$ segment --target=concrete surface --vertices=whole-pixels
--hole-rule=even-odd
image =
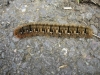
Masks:
[[[100,8],[94,5],[82,4],[77,4],[75,0],[0,0],[0,75],[100,75],[100,39],[94,37],[90,39],[78,38],[77,39],[73,38],[68,39],[68,38],[47,37],[43,36],[39,36],[28,38],[23,39],[21,40],[13,36],[13,30],[20,24],[30,22],[56,22],[60,24],[67,24],[71,23],[80,24],[84,24],[89,26],[92,27],[96,35],[100,36]],[[65,7],[71,7],[74,9],[68,10],[62,9]]]

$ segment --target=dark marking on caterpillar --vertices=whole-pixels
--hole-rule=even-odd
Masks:
[[[24,24],[18,27],[14,30],[14,36],[16,36],[18,38],[22,39],[23,38],[35,36],[47,36],[60,37],[64,37],[67,38],[65,37],[72,38],[92,38],[93,34],[93,30],[89,27],[88,26],[74,25],[65,25],[55,24],[51,24],[37,23],[26,23],[28,24]]]

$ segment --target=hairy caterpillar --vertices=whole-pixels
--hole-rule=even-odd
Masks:
[[[19,38],[21,39],[22,38],[34,36],[47,36],[62,37],[68,37],[71,38],[69,37],[74,38],[91,38],[93,35],[93,31],[90,27],[86,26],[74,25],[66,25],[52,24],[37,23],[26,23],[28,24],[24,24],[21,26],[17,27],[14,31],[14,35]]]

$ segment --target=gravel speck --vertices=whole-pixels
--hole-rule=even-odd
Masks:
[[[19,49],[18,52],[22,53],[24,50],[23,49]]]
[[[2,64],[2,60],[0,60],[0,68]]]
[[[2,52],[1,57],[4,58],[5,58],[5,56],[4,52]]]
[[[15,69],[17,68],[17,64],[13,62],[12,64],[12,68]]]
[[[96,50],[99,44],[98,42],[92,41],[92,44],[91,42],[90,47],[93,49],[91,50]]]
[[[18,42],[19,40],[19,39],[14,37],[11,39],[15,42]]]
[[[100,33],[98,33],[99,38],[100,37]]]
[[[91,25],[91,29],[92,28],[94,33],[97,34],[98,33],[97,28],[93,25]]]
[[[100,14],[98,12],[96,15],[97,18],[100,18]]]
[[[9,36],[12,37],[13,36],[13,32],[10,32]]]
[[[27,5],[23,5],[25,6],[21,6],[21,11],[23,12],[27,11],[26,10]]]
[[[86,19],[90,20],[91,19],[93,14],[89,12],[85,13],[83,13],[80,15],[84,18],[82,19]]]
[[[62,55],[67,55],[68,51],[68,49],[67,48],[63,48],[61,52],[64,54]]]
[[[26,68],[26,67],[28,63],[27,62],[23,62],[25,63],[22,63],[22,68]]]
[[[15,48],[15,44],[12,42],[11,41],[10,46],[13,50]]]
[[[90,20],[92,17],[92,13],[88,12],[90,13],[87,13],[85,14],[87,19]]]

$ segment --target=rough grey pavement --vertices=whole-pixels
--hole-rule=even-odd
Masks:
[[[23,23],[34,22],[46,22],[50,23],[51,22],[55,22],[61,24],[70,24],[68,23],[87,25],[91,27],[96,35],[100,36],[100,7],[96,6],[92,4],[82,3],[78,4],[75,0],[0,0],[0,75],[100,75],[100,39],[94,37],[90,39],[78,38],[77,39],[73,38],[61,38],[53,37],[37,36],[29,38],[26,38],[21,40],[13,36],[13,30],[19,25]],[[64,7],[73,7],[70,10],[64,9]]]

